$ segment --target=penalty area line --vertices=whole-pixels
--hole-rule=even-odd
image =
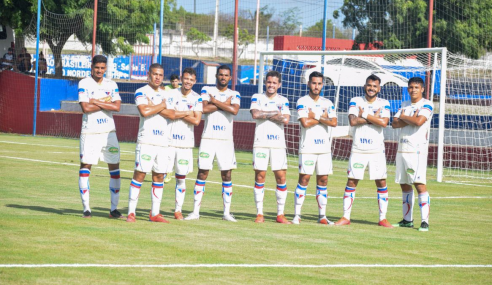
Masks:
[[[42,160],[26,158],[7,156],[0,155],[0,158],[4,158],[16,160],[45,163],[49,164],[64,165],[71,166],[80,167],[80,164]],[[492,196],[450,196],[448,197],[432,197],[432,199],[492,199]],[[233,184],[234,187],[238,187],[243,188],[252,189],[252,186],[249,185]],[[222,182],[219,182],[207,180],[206,183],[222,185]],[[135,172],[132,170],[120,169],[121,172],[131,173]],[[376,197],[368,197],[361,196],[356,199],[373,199]],[[92,166],[92,168],[107,170],[107,167]],[[340,197],[336,196],[328,196],[328,198],[333,199],[333,198],[338,199],[343,199],[343,196]],[[276,189],[270,188],[265,187],[264,189],[270,191],[276,191]],[[195,181],[195,178],[186,178],[186,180]],[[316,196],[315,194],[311,194],[307,193],[306,196]],[[388,197],[393,199],[402,198],[400,197]],[[294,193],[294,191],[288,191],[288,193]]]
[[[137,264],[0,264],[0,268],[222,268],[226,267],[233,268],[355,268],[353,267],[362,268],[492,268],[492,265],[488,264],[431,264],[427,265],[423,264],[323,264],[319,265],[311,264],[152,264],[147,265]]]

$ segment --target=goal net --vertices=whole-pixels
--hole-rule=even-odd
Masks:
[[[277,51],[260,53],[260,78],[264,78],[264,66],[282,73],[282,86],[279,93],[288,98],[291,106],[291,121],[286,128],[286,138],[288,146],[289,166],[297,167],[298,144],[300,135],[297,112],[295,108],[297,99],[309,93],[307,82],[312,71],[320,71],[324,76],[324,87],[322,95],[334,103],[338,118],[338,126],[333,130],[332,151],[334,162],[334,172],[345,173],[352,143],[349,133],[348,110],[351,98],[365,96],[363,86],[368,75],[374,74],[381,78],[381,91],[379,97],[389,100],[391,107],[391,121],[402,101],[410,99],[407,89],[408,79],[412,77],[421,77],[426,83],[426,91],[424,96],[433,101],[434,112],[429,133],[428,178],[448,182],[483,184],[492,182],[492,110],[491,102],[492,84],[490,78],[492,67],[492,61],[467,59],[447,52],[445,48],[426,49],[346,51]],[[396,155],[399,130],[392,129],[390,124],[384,131],[387,161],[390,166],[389,172],[394,172],[394,163]],[[259,85],[258,92],[263,92],[263,86]]]

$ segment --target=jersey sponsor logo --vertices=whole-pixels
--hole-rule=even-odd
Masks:
[[[278,135],[267,135],[267,139],[270,140],[280,140],[280,136]]]
[[[364,165],[360,163],[354,163],[353,166],[353,168],[359,169],[364,168]]]
[[[360,138],[360,143],[363,144],[372,144],[373,142],[373,140],[371,139],[364,138]]]
[[[416,171],[410,168],[408,168],[407,171],[408,174],[413,175],[415,172]]]
[[[154,135],[159,136],[164,136],[164,131],[160,130],[155,130],[154,128],[153,133]]]
[[[314,139],[314,143],[317,144],[325,144],[325,139]]]
[[[189,160],[181,159],[178,161],[178,164],[183,165],[188,165],[189,162],[187,161]]]
[[[107,150],[111,153],[118,153],[119,151],[120,150],[116,147],[111,147]]]
[[[141,159],[148,161],[150,161],[151,160],[151,156],[146,154],[142,154],[141,157]]]
[[[266,154],[261,152],[257,152],[259,153],[256,153],[256,157],[259,158],[266,158]]]
[[[97,123],[100,124],[105,124],[109,122],[107,118],[103,118],[101,119],[97,119]]]
[[[314,161],[310,160],[308,160],[304,162],[305,165],[310,166],[314,165]]]
[[[184,135],[174,134],[173,135],[173,139],[176,140],[184,140],[185,138],[185,136]]]
[[[200,152],[199,155],[199,157],[204,158],[209,158],[210,157],[209,153],[204,152]]]
[[[226,130],[226,126],[214,125],[212,126],[214,131],[224,131]]]

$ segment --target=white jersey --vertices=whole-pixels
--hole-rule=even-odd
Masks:
[[[384,151],[384,140],[383,127],[372,124],[365,124],[353,127],[353,137],[352,152],[363,153],[378,153]],[[358,97],[352,98],[349,104],[349,115],[354,115],[357,117],[359,114],[359,107],[366,111],[371,115],[374,115],[379,109],[380,111],[379,118],[390,118],[390,105],[388,100],[378,98],[370,104],[365,97]]]
[[[97,99],[110,102],[121,101],[117,84],[113,81],[109,79],[103,78],[101,84],[97,83],[92,77],[88,77],[81,80],[78,85],[78,89],[79,103],[84,102],[89,103],[89,99]],[[86,114],[83,113],[81,133],[105,133],[115,131],[115,126],[112,114],[112,111],[102,110]]]
[[[256,122],[254,144],[253,148],[286,148],[284,129],[284,124],[279,124],[266,119],[257,119]],[[255,94],[252,96],[250,110],[271,111],[279,111],[281,114],[290,115],[289,104],[288,100],[283,96],[277,94],[272,97],[269,97],[265,94]]]
[[[168,146],[169,142],[169,128],[167,119],[158,114],[154,114],[147,117],[140,116],[139,130],[137,142],[139,143],[160,146]],[[136,90],[135,95],[135,102],[136,106],[149,104],[148,99],[155,105],[161,104],[163,100],[166,100],[166,109],[173,109],[173,100],[167,100],[168,93],[159,88],[157,92],[148,85]]]
[[[172,121],[170,128],[170,141],[169,145],[174,147],[187,148],[193,148],[195,144],[194,135],[194,125],[189,124],[182,119],[178,119]],[[202,99],[197,93],[192,90],[186,97],[181,92],[181,88],[177,88],[166,92],[169,94],[166,94],[173,103],[174,110],[179,111],[192,111],[203,112],[202,103]]]
[[[301,138],[299,144],[299,153],[303,154],[314,154],[331,153],[331,137],[332,127],[321,124],[321,123],[305,129],[300,123],[301,133]],[[329,118],[336,118],[336,112],[333,104],[329,99],[321,97],[315,102],[309,95],[306,95],[297,100],[297,105],[298,119],[307,118],[310,110],[316,114],[321,116],[325,112],[327,112]]]
[[[425,123],[419,127],[419,126],[408,125],[400,129],[398,152],[408,152],[413,153],[418,152],[423,153],[427,153],[428,149],[428,143],[429,139],[428,135],[433,112],[433,107],[432,102],[423,98],[416,103],[411,103],[411,101],[406,101],[402,102],[401,107],[395,115],[398,119],[403,111],[406,116],[413,116],[415,112],[418,112],[418,116],[425,116],[427,119]]]
[[[228,112],[220,110],[215,111],[215,112],[204,115],[204,127],[202,135],[202,139],[208,139],[233,140],[233,121],[234,115]],[[201,91],[201,97],[203,101],[209,101],[211,95],[217,100],[224,103],[228,98],[232,97],[231,101],[231,105],[240,105],[240,94],[236,91],[228,89],[226,91],[222,92],[214,86],[204,86]]]

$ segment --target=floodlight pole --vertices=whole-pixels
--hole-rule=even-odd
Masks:
[[[37,7],[37,20],[36,41],[36,62],[35,83],[34,101],[33,128],[33,136],[37,135],[36,134],[37,109],[38,84],[38,80],[39,58],[39,52],[40,30],[40,18],[41,4],[41,0],[38,0]]]
[[[93,30],[92,49],[92,59],[95,55],[96,47],[96,39],[97,31],[96,33],[97,27],[97,16],[98,0],[94,0],[94,6],[93,25]]]

